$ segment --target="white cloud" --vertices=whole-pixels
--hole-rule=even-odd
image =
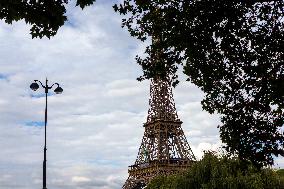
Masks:
[[[78,183],[83,182],[90,182],[91,180],[91,179],[86,177],[80,176],[73,176],[72,178],[72,182]]]

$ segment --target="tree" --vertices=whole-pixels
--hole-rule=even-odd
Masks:
[[[0,19],[4,20],[6,23],[10,24],[14,21],[25,20],[26,23],[32,25],[30,32],[33,38],[37,37],[41,38],[45,36],[49,38],[57,33],[58,29],[63,25],[67,19],[65,15],[66,11],[66,7],[68,3],[68,0],[0,0]],[[94,3],[96,0],[77,0],[76,5],[81,7],[82,9]]]
[[[247,163],[245,164],[237,158],[219,157],[212,152],[207,152],[201,160],[193,164],[185,173],[181,173],[176,175],[168,176],[163,176],[155,178],[149,184],[146,189],[229,189],[237,189],[241,188],[246,189],[278,189],[283,188],[284,184],[283,180],[276,172],[271,169],[262,169],[260,170],[251,163]]]
[[[222,125],[219,126],[221,139],[226,145],[226,150],[232,154],[237,154],[241,160],[249,160],[259,167],[273,164],[273,156],[284,155],[284,136],[281,128],[284,123],[284,32],[284,1],[258,0],[169,0],[125,0],[120,4],[114,6],[115,11],[126,16],[122,22],[122,27],[127,27],[131,35],[143,41],[150,37],[155,36],[154,43],[145,49],[146,58],[136,57],[137,63],[141,65],[145,74],[138,79],[141,80],[151,78],[158,74],[164,76],[169,73],[175,82],[174,86],[179,82],[176,72],[179,65],[183,66],[184,72],[190,81],[199,87],[206,95],[202,102],[203,108],[210,113],[217,113],[221,115]],[[159,51],[159,62],[152,63],[152,55]]]

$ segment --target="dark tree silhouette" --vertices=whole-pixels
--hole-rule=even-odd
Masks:
[[[58,29],[63,25],[67,19],[65,15],[66,11],[66,5],[68,4],[68,0],[0,0],[0,19],[3,19],[6,23],[10,24],[14,21],[25,20],[26,23],[32,25],[30,32],[33,38],[37,37],[41,38],[45,36],[49,38],[57,33]],[[76,6],[80,6],[82,9],[94,3],[96,0],[76,0]]]
[[[273,164],[273,156],[283,155],[284,136],[281,128],[284,122],[284,18],[284,1],[258,0],[170,0],[126,0],[121,4],[113,6],[116,11],[125,16],[121,24],[128,29],[131,35],[143,41],[148,37],[155,36],[155,43],[146,48],[146,58],[137,57],[137,63],[141,65],[145,74],[138,79],[142,80],[150,78],[157,74],[164,75],[169,72],[177,85],[178,81],[176,72],[178,65],[182,65],[189,80],[204,91],[206,95],[202,102],[203,108],[210,113],[216,112],[221,115],[220,135],[222,140],[226,145],[227,151],[233,154],[237,154],[242,160],[250,160],[259,167]],[[151,58],[154,52],[159,52],[160,63],[151,64]]]

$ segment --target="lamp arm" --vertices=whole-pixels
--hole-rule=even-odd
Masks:
[[[44,89],[45,87],[42,83],[42,82],[38,80],[34,80],[35,82],[39,82]]]
[[[49,88],[50,89],[55,85],[57,85],[59,88],[59,84],[57,83],[52,84]]]

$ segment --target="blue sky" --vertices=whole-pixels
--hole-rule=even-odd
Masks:
[[[0,80],[5,80],[9,77],[0,73]]]
[[[1,151],[0,162],[0,188],[11,189],[22,189],[41,188],[42,182],[43,138],[44,104],[43,91],[30,91],[29,86],[36,79],[43,81],[47,77],[51,83],[58,82],[65,91],[59,95],[49,95],[48,100],[47,156],[48,162],[48,188],[59,189],[120,189],[128,175],[127,170],[128,166],[134,163],[143,134],[143,124],[146,120],[149,94],[149,81],[139,82],[135,79],[142,74],[141,68],[136,64],[134,59],[137,54],[142,54],[146,45],[135,39],[131,38],[126,30],[121,28],[121,17],[113,11],[112,6],[115,1],[98,0],[95,5],[87,8],[83,11],[72,6],[68,8],[69,23],[60,29],[56,37],[49,39],[31,39],[28,27],[22,21],[9,26],[0,20],[0,38],[1,44],[0,57],[0,147]],[[219,120],[218,116],[209,114],[203,111],[200,104],[203,94],[198,88],[185,81],[185,77],[181,77],[181,83],[174,91],[174,96],[179,117],[183,122],[183,128],[193,152],[198,158],[202,157],[202,151],[208,149],[216,150],[221,144],[219,139],[217,127]],[[279,158],[276,166],[284,167],[284,159]]]

